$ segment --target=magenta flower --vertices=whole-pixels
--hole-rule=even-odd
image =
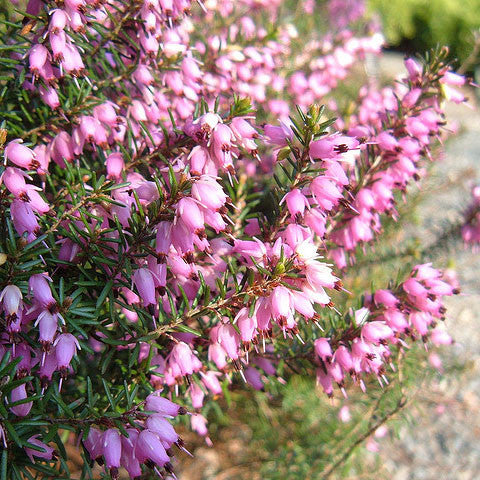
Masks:
[[[140,476],[142,473],[141,466],[139,461],[135,455],[135,448],[137,441],[139,433],[136,429],[130,428],[126,430],[128,434],[128,438],[122,435],[121,438],[122,449],[120,462],[122,466],[126,469],[129,475],[133,478]]]
[[[230,358],[230,359],[234,360],[238,359],[239,351],[240,337],[235,329],[232,325],[228,324],[222,324],[219,328],[217,334],[217,340],[218,342]]]
[[[163,446],[159,437],[153,432],[149,430],[142,430],[138,436],[135,448],[135,457],[142,463],[149,459],[160,467],[162,467],[171,460],[170,459]]]
[[[35,153],[29,148],[23,145],[20,140],[14,140],[9,142],[5,148],[4,153],[5,160],[8,160],[13,163],[19,167],[29,169],[35,167]]]
[[[63,333],[58,336],[54,343],[55,349],[55,353],[57,361],[58,367],[61,369],[67,369],[73,357],[76,353],[77,349],[81,348],[79,343],[75,336],[71,334],[67,333]]]
[[[315,353],[324,361],[329,363],[332,358],[332,354],[333,356],[332,350],[327,338],[318,338],[314,343]]]
[[[106,430],[103,434],[102,442],[103,454],[105,461],[106,467],[109,469],[117,469],[120,465],[120,461],[122,448],[121,439],[121,435],[117,429],[113,428]]]
[[[22,298],[22,294],[20,290],[17,286],[13,285],[7,285],[2,291],[0,295],[0,302],[3,302],[3,308],[6,314],[9,316],[17,315],[19,311],[23,306]]]
[[[39,325],[39,341],[44,345],[44,349],[48,351],[54,340],[56,333],[58,329],[58,323],[57,318],[45,310],[39,316],[36,322],[35,321],[35,326]]]
[[[25,451],[31,462],[35,463],[34,457],[42,458],[47,460],[51,460],[54,456],[55,450],[51,447],[38,439],[39,435],[38,434],[32,436],[28,439],[28,443],[32,444],[44,450],[44,451],[33,450],[33,449],[26,447]]]
[[[92,459],[95,460],[100,457],[103,453],[103,432],[92,426],[89,430],[87,438],[85,439],[83,443],[89,454]]]
[[[29,282],[29,288],[36,302],[38,302],[42,307],[47,309],[50,308],[56,304],[56,302],[52,295],[49,283],[50,279],[47,275],[41,274],[35,274],[30,277]]]
[[[186,409],[176,404],[165,398],[154,393],[149,395],[146,400],[145,409],[156,412],[165,416],[169,416],[174,417],[180,414],[184,414]]]
[[[167,420],[160,414],[152,414],[154,415],[149,415],[146,421],[146,427],[152,432],[157,434],[161,441],[166,443],[170,447],[179,440],[179,436],[175,431],[171,423]]]
[[[134,283],[138,291],[140,297],[144,305],[147,306],[152,304],[156,304],[156,297],[154,279],[152,273],[148,269],[144,268],[140,268],[135,271],[132,277]]]
[[[26,387],[25,382],[12,390],[10,394],[10,402],[12,403],[23,400],[27,399]],[[33,403],[31,402],[27,402],[9,408],[16,416],[24,417],[28,415],[32,407]]]

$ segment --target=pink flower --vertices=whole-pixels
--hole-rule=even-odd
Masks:
[[[194,233],[201,234],[204,230],[204,216],[196,201],[190,198],[186,197],[180,200],[177,205],[177,215],[180,217],[187,228]]]
[[[332,396],[333,394],[332,376],[328,373],[325,373],[322,368],[317,368],[316,374],[317,378],[317,382],[321,385],[324,391],[328,396]]]
[[[69,366],[72,359],[76,352],[80,347],[78,340],[72,334],[64,333],[58,336],[54,344],[56,357],[58,366],[61,369],[65,369]]]
[[[27,399],[26,387],[25,382],[12,390],[10,394],[10,402],[12,403],[23,400]],[[33,403],[31,402],[26,402],[9,408],[16,416],[24,417],[28,415],[32,407]]]
[[[240,337],[235,329],[232,325],[228,324],[222,324],[218,329],[217,336],[218,342],[222,347],[230,358],[234,360],[238,359],[238,354],[240,341]]]
[[[192,184],[192,195],[200,204],[206,208],[214,210],[219,210],[226,204],[227,196],[224,192],[220,184],[212,177],[208,175],[202,175],[199,179]]]
[[[280,122],[280,126],[266,125],[265,124],[264,131],[268,141],[272,144],[280,147],[287,146],[287,140],[292,142],[293,138],[293,133],[291,129],[286,123]]]
[[[314,345],[315,351],[316,353],[322,360],[326,362],[330,362],[332,358],[333,355],[331,347],[327,338],[319,338],[315,340]]]
[[[270,297],[271,306],[272,310],[272,316],[276,319],[287,318],[291,313],[291,299],[290,292],[285,286],[279,286],[275,287]]]
[[[172,349],[170,356],[171,358],[178,366],[182,375],[190,375],[196,370],[195,361],[195,357],[192,351],[188,345],[183,342],[178,342]]]
[[[211,343],[208,348],[208,360],[214,362],[218,369],[222,370],[227,366],[226,355],[227,355],[225,351],[220,344],[216,343]]]
[[[394,334],[390,327],[383,322],[379,321],[372,321],[365,324],[362,328],[362,336],[367,342],[378,343],[382,340],[391,339],[394,335]]]
[[[30,70],[37,76],[39,72],[45,64],[50,55],[46,47],[40,44],[36,44],[30,49],[29,54],[29,58]]]
[[[108,469],[116,468],[120,467],[120,462],[122,446],[121,441],[121,436],[118,430],[114,428],[110,428],[104,432],[103,437],[103,454],[105,458],[105,464]]]
[[[5,148],[4,153],[5,159],[9,161],[22,168],[28,169],[35,168],[35,153],[29,148],[23,145],[20,140],[14,140],[9,142]]]
[[[249,312],[247,308],[240,309],[235,318],[235,321],[240,331],[241,340],[244,342],[249,342],[255,337],[257,333],[256,328],[256,323],[254,319],[249,317]]]
[[[212,446],[212,443],[208,436],[207,419],[203,416],[199,414],[196,414],[191,416],[191,423],[192,429],[198,433],[199,435],[204,436],[206,441],[207,445]]]
[[[39,340],[47,349],[53,343],[56,333],[58,329],[58,322],[56,317],[51,314],[45,309],[39,316],[36,322],[35,321],[35,326],[39,325]]]
[[[154,393],[147,396],[146,402],[145,409],[157,412],[165,416],[169,416],[174,417],[180,414],[185,413],[185,409],[178,405],[163,397]]]
[[[413,59],[409,58],[405,60],[405,66],[408,72],[411,79],[413,80],[419,77],[422,73],[422,69],[420,65]]]
[[[353,365],[353,361],[351,353],[349,349],[343,345],[340,345],[335,352],[334,356],[334,360],[341,366],[343,370],[350,373],[354,371]]]
[[[125,166],[122,154],[117,152],[114,152],[109,155],[106,160],[106,165],[108,177],[111,178],[120,179]]]
[[[128,438],[122,435],[121,438],[122,449],[121,456],[121,464],[127,471],[130,477],[134,478],[139,476],[143,473],[139,462],[135,455],[135,448],[139,434],[137,430],[132,428],[126,429],[128,434]]]
[[[213,394],[218,395],[222,394],[222,388],[218,378],[222,373],[210,370],[205,373],[199,372],[202,378],[202,382]]]
[[[192,404],[193,408],[198,409],[202,408],[203,404],[203,400],[205,395],[203,391],[196,383],[192,383],[188,389],[188,393],[190,397]]]
[[[316,177],[312,182],[310,186],[311,191],[314,196],[315,200],[319,205],[323,209],[328,211],[338,204],[338,200],[343,197],[342,193],[335,184],[335,183],[331,181],[324,177]]]
[[[297,218],[303,216],[306,206],[307,208],[310,206],[307,198],[303,195],[299,189],[293,189],[285,195],[281,202],[286,201],[287,207],[290,214],[293,218]]]
[[[264,389],[264,384],[261,377],[260,372],[256,369],[250,366],[245,369],[244,374],[248,384],[250,385],[255,389],[259,391],[263,391]]]
[[[6,314],[10,316],[15,315],[19,312],[19,310],[23,305],[22,298],[22,294],[20,290],[17,286],[13,285],[7,285],[2,291],[0,295],[0,302],[3,302],[3,307]]]
[[[318,159],[331,159],[338,158],[340,154],[356,148],[359,146],[359,141],[352,137],[344,136],[333,136],[327,137],[311,142],[309,149],[310,156],[313,160]]]
[[[48,27],[49,31],[54,34],[64,30],[67,25],[68,21],[68,15],[64,10],[60,9],[56,9],[51,16],[50,21]]]
[[[179,440],[179,436],[175,431],[171,423],[167,420],[160,414],[152,414],[154,415],[149,415],[146,421],[146,427],[151,431],[158,435],[161,441],[171,446]]]
[[[382,304],[386,306],[387,307],[396,307],[399,303],[398,299],[388,290],[377,290],[374,295],[375,302],[378,306],[378,304]]]
[[[158,436],[153,432],[149,430],[142,430],[138,436],[135,448],[135,457],[142,463],[148,460],[150,460],[162,468],[170,459],[165,450]]]
[[[36,302],[38,302],[42,307],[47,309],[56,304],[56,302],[52,294],[49,283],[51,280],[49,277],[43,274],[35,274],[30,277],[29,282],[29,289],[33,296]]]
[[[45,451],[34,450],[30,448],[26,447],[25,451],[31,462],[34,463],[35,461],[33,457],[44,458],[42,459],[50,460],[53,458],[55,450],[51,447],[38,439],[39,435],[38,434],[30,437],[27,441],[29,443],[44,450]]]
[[[138,291],[139,295],[144,305],[147,306],[152,304],[156,304],[156,299],[154,279],[152,274],[149,269],[143,268],[139,268],[133,273],[132,279]]]
[[[439,328],[435,328],[432,332],[431,337],[432,342],[437,346],[445,345],[449,345],[453,343],[453,341],[449,334],[444,330]]]

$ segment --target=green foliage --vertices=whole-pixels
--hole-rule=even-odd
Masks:
[[[407,46],[410,50],[422,52],[434,47],[439,44],[450,46],[452,57],[457,59],[461,63],[471,54],[474,47],[474,32],[480,30],[480,5],[478,0],[369,0],[370,9],[380,13],[385,34],[390,44]]]

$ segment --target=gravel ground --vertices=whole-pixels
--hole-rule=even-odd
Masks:
[[[407,425],[401,430],[400,439],[390,439],[382,443],[381,454],[384,466],[394,480],[472,480],[480,478],[480,278],[480,254],[464,248],[461,241],[451,242],[448,248],[436,254],[439,261],[453,260],[462,287],[463,295],[448,299],[446,328],[455,341],[454,346],[447,350],[444,364],[448,373],[438,379],[427,392],[422,392],[414,425]],[[441,231],[446,224],[457,221],[463,210],[470,200],[470,191],[475,182],[480,182],[480,111],[454,105],[447,109],[447,118],[458,123],[459,133],[447,142],[445,158],[435,166],[426,186],[433,194],[426,196],[420,207],[420,226],[415,229],[422,241],[431,242]],[[383,72],[397,71],[401,58],[389,55],[381,66]],[[471,91],[466,94],[471,98],[470,103],[474,104],[474,95]]]

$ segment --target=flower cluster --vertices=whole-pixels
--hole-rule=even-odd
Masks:
[[[161,478],[163,470],[167,475],[173,473],[173,468],[171,461],[173,454],[172,449],[174,445],[180,449],[184,449],[182,440],[176,432],[168,419],[187,412],[183,408],[165,398],[152,394],[146,398],[145,409],[155,413],[141,413],[135,409],[135,414],[130,416],[138,419],[135,428],[126,425],[122,433],[118,428],[112,427],[105,430],[101,430],[95,427],[91,427],[83,443],[91,458],[101,465],[105,465],[113,479],[118,479],[118,469],[123,466],[132,479],[142,475],[141,464],[145,464]]]
[[[365,390],[364,375],[369,374],[376,376],[380,384],[388,383],[386,375],[388,365],[395,369],[391,362],[393,348],[398,347],[402,348],[407,346],[406,340],[420,338],[425,342],[429,339],[435,345],[448,345],[453,341],[445,330],[437,326],[437,322],[445,318],[446,309],[441,301],[441,297],[460,293],[454,279],[444,275],[429,264],[416,265],[408,278],[394,290],[378,290],[372,295],[366,297],[365,306],[353,313],[350,326],[340,336],[322,337],[315,340],[314,349],[319,366],[317,370],[317,380],[327,395],[332,395],[334,382],[338,385],[346,397],[345,382],[348,375]]]

